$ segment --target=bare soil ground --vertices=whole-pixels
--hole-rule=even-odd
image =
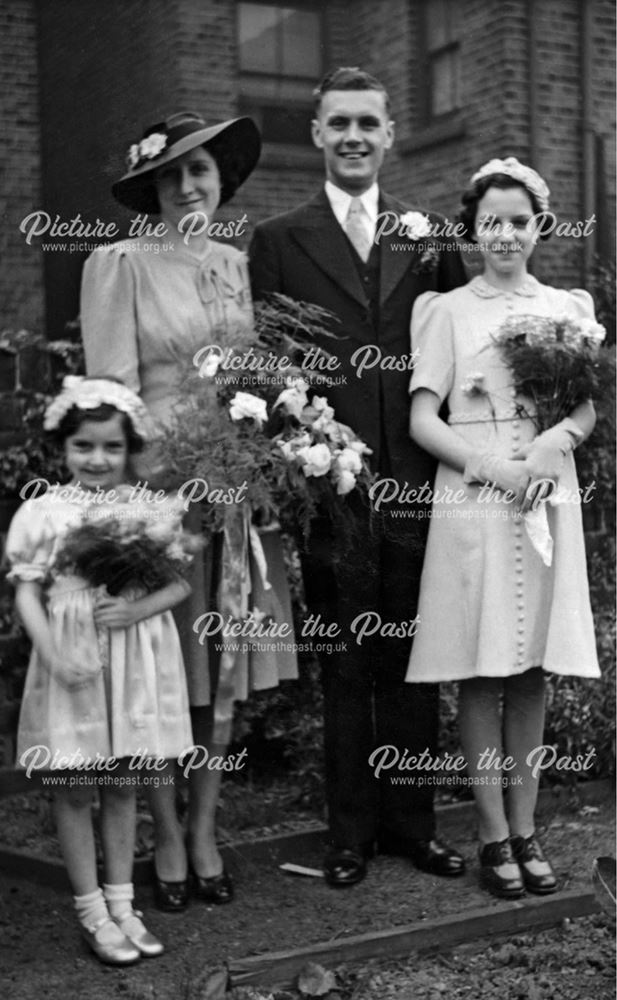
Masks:
[[[147,924],[166,944],[165,955],[124,970],[103,966],[92,956],[78,934],[69,894],[0,873],[0,995],[8,1000],[213,1000],[211,974],[231,960],[270,951],[278,951],[460,913],[483,906],[490,908],[499,904],[478,888],[474,836],[468,813],[451,809],[442,815],[440,835],[463,851],[469,862],[467,875],[455,882],[421,874],[402,859],[376,858],[364,882],[350,890],[332,891],[322,880],[287,876],[269,861],[258,862],[237,856],[231,866],[237,889],[233,904],[216,908],[193,902],[183,915],[162,914],[154,908],[150,887],[138,889],[138,905],[144,910]],[[564,923],[559,929],[460,947],[447,954],[336,969],[336,990],[327,994],[333,1000],[472,998],[476,1000],[603,1000],[614,997],[612,929],[607,918],[597,916]],[[590,865],[595,856],[612,854],[614,839],[612,801],[593,806],[545,806],[539,818],[543,841],[564,889],[590,889]],[[269,996],[268,990],[243,988],[229,995],[240,1000],[259,1000]],[[321,850],[294,857],[293,861],[320,868]],[[274,1000],[293,1000],[300,992],[273,991]],[[1,801],[5,819],[10,814],[11,800]],[[14,828],[24,822],[14,815]]]

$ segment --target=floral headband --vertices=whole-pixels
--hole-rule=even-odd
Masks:
[[[129,417],[135,431],[144,441],[152,437],[151,421],[147,410],[140,398],[131,390],[123,384],[104,378],[88,378],[68,375],[64,378],[61,392],[46,408],[44,420],[44,429],[48,431],[57,429],[64,417],[73,406],[83,410],[94,409],[103,404],[109,404]]]
[[[521,163],[514,157],[508,157],[504,159],[495,158],[484,164],[471,178],[471,185],[487,176],[501,174],[508,176],[522,184],[530,193],[534,195],[541,211],[548,211],[550,191],[546,183],[535,170]]]

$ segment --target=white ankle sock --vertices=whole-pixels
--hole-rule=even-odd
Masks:
[[[120,921],[132,913],[133,909],[132,904],[134,896],[134,891],[132,883],[121,884],[104,884],[103,887],[104,896],[108,906],[111,917],[115,920]]]
[[[98,888],[92,892],[84,895],[73,897],[75,908],[79,922],[85,927],[89,928],[98,924],[110,916],[105,899],[101,888]]]

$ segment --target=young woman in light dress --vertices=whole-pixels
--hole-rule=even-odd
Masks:
[[[496,895],[514,899],[526,890],[540,894],[554,892],[558,882],[536,839],[534,818],[539,778],[533,751],[543,743],[545,672],[594,678],[599,675],[587,579],[580,503],[568,502],[546,507],[554,548],[551,566],[546,565],[527,535],[522,513],[530,481],[554,479],[571,499],[579,496],[573,450],[592,432],[596,418],[591,400],[580,403],[566,419],[538,436],[531,418],[523,415],[512,382],[512,377],[491,337],[506,318],[526,314],[545,317],[593,318],[593,302],[584,290],[567,291],[540,284],[526,269],[539,235],[542,213],[548,209],[549,189],[537,172],[510,157],[489,162],[475,174],[463,199],[462,220],[482,259],[483,273],[460,288],[445,294],[426,293],[417,300],[412,314],[412,343],[419,356],[412,378],[411,432],[416,441],[440,460],[421,587],[418,632],[414,640],[407,679],[412,682],[458,681],[460,735],[477,812],[482,882]],[[443,401],[449,405],[447,421],[440,414]]]

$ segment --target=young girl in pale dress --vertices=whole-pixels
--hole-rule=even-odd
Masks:
[[[132,870],[135,829],[135,802],[139,768],[128,765],[133,755],[165,759],[178,757],[192,742],[185,678],[178,636],[170,608],[188,596],[188,585],[181,579],[143,597],[125,590],[125,596],[110,597],[106,591],[67,571],[53,572],[67,532],[102,514],[113,517],[114,502],[122,496],[130,454],[140,450],[148,435],[148,414],[138,397],[125,386],[112,380],[69,377],[61,394],[48,407],[44,425],[63,446],[65,461],[72,478],[67,486],[53,486],[43,495],[26,499],[11,523],[6,546],[17,607],[33,645],[19,720],[17,758],[19,767],[55,769],[61,780],[54,790],[54,808],[58,837],[74,895],[75,910],[85,939],[101,961],[124,965],[163,952],[163,945],[147,930],[133,906]],[[99,790],[105,882],[101,890],[98,884],[92,806],[94,787]],[[180,515],[171,504],[165,513],[180,525]]]
[[[543,744],[545,671],[587,677],[599,676],[587,579],[580,503],[568,502],[545,506],[555,551],[547,566],[527,535],[522,515],[530,481],[552,478],[572,498],[579,496],[573,451],[592,431],[596,418],[591,400],[579,404],[567,418],[538,436],[531,418],[521,414],[510,373],[490,338],[507,317],[525,314],[547,317],[593,318],[593,301],[585,291],[566,291],[543,285],[527,273],[527,264],[539,236],[541,213],[548,211],[549,188],[535,171],[512,158],[490,161],[475,174],[463,201],[462,221],[478,248],[485,270],[467,285],[446,294],[426,293],[417,300],[412,317],[412,343],[419,356],[412,378],[411,436],[440,460],[435,486],[431,525],[421,585],[418,633],[414,641],[407,678],[411,682],[459,681],[459,720],[461,741],[477,810],[482,883],[495,895],[514,899],[526,890],[540,895],[556,891],[557,881],[535,837],[534,815],[540,774],[533,772],[533,750]],[[443,401],[448,400],[448,423],[439,415]],[[485,483],[496,487],[488,497]]]

